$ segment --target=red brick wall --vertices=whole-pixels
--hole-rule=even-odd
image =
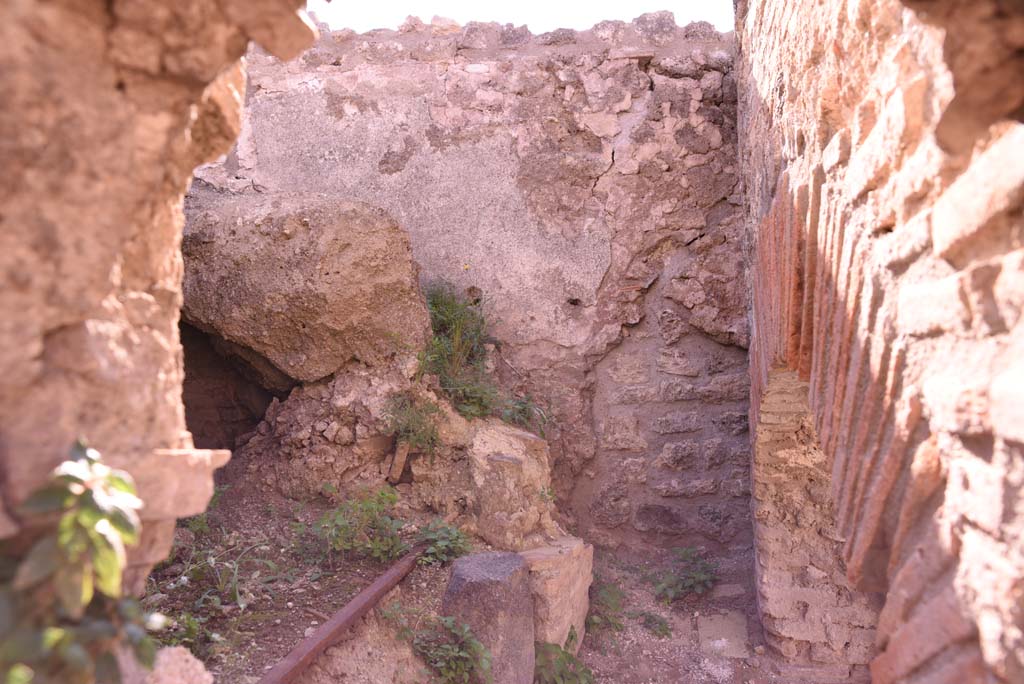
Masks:
[[[994,2],[901,4],[895,0],[758,0],[738,7],[741,163],[746,184],[753,308],[751,424],[764,423],[763,403],[770,374],[788,368],[806,383],[809,413],[830,473],[835,524],[848,579],[858,590],[884,592],[871,671],[874,682],[1024,682],[1024,434],[1024,219],[1024,128],[1002,100],[1017,102],[1024,79],[1010,79],[1003,65],[1024,46],[1024,17]]]

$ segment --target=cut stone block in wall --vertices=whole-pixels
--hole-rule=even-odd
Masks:
[[[812,426],[807,401],[807,385],[794,371],[781,369],[769,372],[768,384],[761,398],[754,439],[752,512],[754,523],[758,600],[767,643],[792,663],[868,665],[874,655],[875,631],[882,596],[862,593],[851,587],[846,575],[830,489],[831,469],[827,458],[821,450]]]
[[[1024,681],[1024,647],[1019,608],[1024,576],[1024,516],[1018,503],[1024,450],[1014,416],[1021,364],[1024,270],[1020,269],[1024,191],[1018,160],[1024,152],[1020,58],[1024,33],[1006,31],[1024,23],[1022,8],[991,0],[819,2],[811,0],[740,2],[737,6],[741,173],[744,177],[752,288],[751,415],[756,421],[754,484],[758,564],[765,629],[778,647],[812,659],[839,643],[813,617],[822,595],[787,592],[807,574],[782,575],[772,548],[792,543],[801,524],[818,517],[831,540],[820,544],[840,554],[849,588],[885,596],[875,630],[871,675],[876,684]],[[867,656],[867,635],[850,636],[848,657],[858,662]],[[777,494],[796,501],[789,519],[771,500]],[[839,611],[851,624],[871,627],[861,611]],[[791,619],[794,604],[812,618]],[[793,476],[807,478],[791,492]]]

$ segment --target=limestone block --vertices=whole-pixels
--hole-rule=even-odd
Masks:
[[[493,681],[511,684],[532,684],[534,674],[534,612],[529,573],[526,562],[519,554],[492,552],[462,557],[454,562],[449,583],[441,602],[441,613],[468,625],[476,637],[490,652]]]
[[[697,620],[700,648],[705,655],[723,656],[729,658],[746,658],[750,656],[746,621],[746,617],[742,612],[731,611],[721,615],[700,615]]]
[[[575,537],[561,537],[548,545],[521,552],[529,572],[534,604],[534,629],[536,642],[564,645],[572,627],[578,638],[574,651],[578,651],[584,637],[586,618],[589,607],[589,590],[593,577],[593,546]]]
[[[501,549],[516,550],[533,546],[556,534],[558,529],[552,518],[551,504],[543,495],[551,486],[548,444],[546,440],[492,418],[478,424],[468,451],[472,491],[466,493],[475,522],[475,531],[489,543]]]
[[[307,193],[244,195],[213,192],[196,184],[187,201],[188,220],[182,246],[186,262],[183,315],[191,324],[259,353],[290,377],[307,383],[322,379],[354,359],[371,366],[414,355],[425,343],[430,325],[406,233],[388,214],[370,206]]]

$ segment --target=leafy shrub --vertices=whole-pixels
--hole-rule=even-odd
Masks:
[[[491,665],[491,656],[487,648],[477,640],[469,626],[459,622],[451,617],[434,617],[419,615],[411,615],[397,601],[381,611],[383,618],[397,626],[399,637],[410,642],[414,651],[428,666],[432,681],[441,684],[492,684]]]
[[[571,627],[564,647],[555,644],[538,642],[536,646],[536,652],[534,684],[592,684],[596,681],[593,672],[573,654],[578,637],[574,627]]]
[[[446,524],[441,519],[436,519],[421,529],[417,538],[417,542],[426,542],[428,545],[418,562],[423,565],[444,564],[469,552],[471,548],[469,540],[459,528]]]
[[[690,593],[702,594],[711,588],[717,580],[717,574],[715,566],[704,559],[696,549],[686,547],[673,550],[677,562],[677,566],[662,574],[656,582],[654,590],[655,597],[668,605],[680,597]]]
[[[668,621],[663,617],[657,614],[646,611],[640,611],[629,614],[633,617],[639,618],[643,627],[653,635],[659,638],[666,638],[672,635],[672,630]]]
[[[609,631],[618,632],[624,630],[624,625],[622,621],[624,610],[625,593],[616,584],[595,581],[590,590],[590,609],[586,621],[588,630],[596,634]]]
[[[9,542],[4,543],[4,562],[0,564],[0,670],[6,682],[63,683],[78,684],[119,681],[120,673],[114,652],[128,646],[142,664],[152,666],[156,646],[145,629],[158,627],[163,616],[145,614],[136,600],[123,597],[122,577],[126,561],[125,546],[138,542],[141,527],[137,511],[143,504],[135,495],[135,486],[129,474],[102,465],[99,453],[79,443],[72,450],[72,458],[54,469],[48,484],[31,495],[21,508],[37,539],[26,554]]]
[[[501,409],[500,416],[503,421],[537,432],[540,436],[544,437],[544,428],[549,419],[547,413],[535,403],[530,395],[522,397],[514,397],[504,401]]]
[[[479,304],[460,295],[451,284],[437,283],[428,287],[426,296],[433,335],[421,357],[421,371],[437,376],[442,390],[450,399],[458,412],[468,418],[482,417],[492,414],[498,406],[498,390],[488,378],[485,370],[487,334],[487,323]]]
[[[496,341],[487,334],[488,323],[478,300],[471,300],[457,292],[450,283],[436,283],[428,286],[426,295],[433,335],[420,359],[420,372],[437,376],[442,390],[460,414],[467,418],[476,418],[497,415],[507,422],[529,429],[535,429],[541,435],[548,416],[528,397],[505,397],[486,373],[487,351],[485,345]]]
[[[316,534],[325,541],[332,551],[345,553],[352,552],[370,557],[380,562],[392,561],[408,549],[399,534],[404,522],[388,515],[397,500],[397,495],[389,488],[383,488],[375,492],[367,492],[354,499],[346,500],[337,508],[324,514],[315,527]]]
[[[490,653],[475,637],[468,625],[457,622],[453,617],[440,617],[429,622],[426,628],[417,631],[412,640],[413,649],[426,663],[433,673],[436,681],[442,684],[481,684],[493,681],[490,672]]]
[[[389,433],[395,435],[398,440],[409,445],[411,450],[429,454],[435,451],[439,443],[439,438],[435,420],[441,410],[428,400],[416,398],[404,392],[390,396],[385,409]]]

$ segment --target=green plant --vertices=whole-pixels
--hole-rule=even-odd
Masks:
[[[417,562],[423,565],[444,564],[469,552],[471,547],[468,537],[457,527],[452,526],[439,519],[435,519],[425,527],[421,529],[417,537],[417,542],[429,544]]]
[[[544,428],[549,419],[547,414],[541,407],[536,404],[530,395],[503,400],[499,416],[504,421],[536,432],[544,438]]]
[[[617,585],[605,582],[595,581],[590,590],[590,609],[586,621],[588,630],[596,634],[609,631],[618,632],[624,629],[624,625],[622,621],[624,610],[625,593]]]
[[[314,528],[317,535],[324,540],[332,551],[345,553],[350,552],[368,556],[380,562],[392,560],[406,551],[407,547],[399,535],[404,523],[388,514],[397,501],[397,495],[389,488],[383,488],[375,492],[366,492],[354,499],[345,500],[335,509],[324,514]]]
[[[15,540],[5,542],[0,570],[0,669],[6,682],[63,683],[119,682],[120,670],[114,653],[129,646],[141,663],[151,667],[156,646],[145,630],[159,626],[163,616],[145,614],[136,600],[123,597],[122,577],[126,561],[125,546],[138,542],[141,526],[137,512],[143,503],[136,497],[134,484],[128,473],[102,465],[99,453],[79,442],[72,450],[70,458],[54,470],[47,485],[33,493],[20,508],[34,543],[27,550]]]
[[[491,655],[487,648],[474,636],[470,627],[450,617],[435,617],[409,612],[399,602],[395,602],[381,609],[382,618],[396,626],[399,638],[406,640],[411,644],[414,652],[428,665],[431,681],[441,684],[491,684],[493,680],[491,673]]]
[[[690,593],[702,594],[711,588],[717,580],[717,574],[716,567],[701,556],[698,550],[687,547],[672,550],[677,562],[677,566],[665,572],[656,581],[654,591],[655,597],[666,604],[670,604],[678,598]]]
[[[438,617],[428,623],[427,628],[419,630],[414,636],[412,642],[413,649],[426,663],[433,673],[435,681],[441,684],[480,684],[493,681],[490,672],[490,653],[475,637],[468,625],[458,622],[453,617]]]
[[[487,324],[479,303],[460,295],[451,284],[435,283],[427,288],[426,296],[433,335],[421,357],[421,372],[435,375],[443,391],[449,398],[458,412],[468,418],[482,417],[493,414],[499,404],[499,392],[487,376],[485,366],[487,355],[485,345],[490,339],[486,334]]]
[[[593,672],[573,654],[578,637],[574,627],[570,627],[568,637],[563,647],[556,644],[537,642],[536,649],[534,684],[592,684],[596,681]]]
[[[659,638],[666,638],[672,635],[672,631],[670,623],[663,617],[657,614],[646,611],[631,612],[628,616],[640,619],[642,626],[650,633]]]
[[[474,419],[497,414],[503,421],[536,431],[542,436],[548,419],[547,413],[537,405],[529,395],[506,398],[489,376],[486,369],[488,343],[497,344],[487,333],[488,324],[479,300],[463,296],[450,284],[441,282],[428,286],[426,296],[433,334],[420,358],[420,372],[436,376],[443,392],[462,416]]]
[[[388,423],[388,431],[400,441],[408,444],[411,450],[429,454],[435,451],[439,443],[439,438],[435,419],[440,413],[440,409],[428,400],[415,397],[407,393],[398,393],[390,396],[385,407],[385,413]]]
[[[171,622],[160,638],[161,643],[168,646],[185,645],[198,657],[202,647],[207,639],[208,635],[203,623],[206,622],[206,618],[197,616],[184,612]]]

